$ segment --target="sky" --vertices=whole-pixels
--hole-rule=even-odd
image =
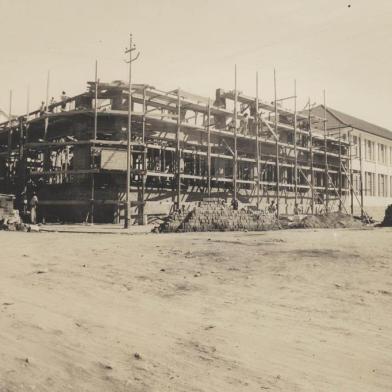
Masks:
[[[45,100],[47,76],[50,72],[49,94],[58,99],[63,89],[70,96],[85,91],[87,81],[94,79],[94,67],[97,59],[99,77],[101,81],[127,80],[128,71],[124,51],[128,45],[130,32],[141,56],[133,64],[133,82],[149,84],[163,90],[181,89],[200,95],[215,97],[215,88],[234,89],[234,67],[237,63],[238,89],[247,95],[255,95],[255,73],[259,73],[259,89],[261,98],[270,102],[273,98],[273,73],[276,68],[278,98],[291,97],[294,92],[294,79],[297,84],[298,108],[302,109],[310,97],[312,102],[322,103],[322,90],[326,90],[327,106],[331,107],[392,130],[392,0],[386,0],[182,0],[66,0],[0,0],[0,35],[1,39],[0,76],[0,110],[9,111],[9,90],[13,96],[13,113],[21,114],[26,111],[27,90],[30,89],[30,109],[37,109],[41,101]],[[294,100],[286,100],[284,106],[291,107]]]

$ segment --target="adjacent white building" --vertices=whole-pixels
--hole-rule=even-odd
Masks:
[[[362,197],[364,209],[368,214],[376,219],[381,220],[388,205],[392,203],[392,131],[341,112],[337,110],[327,107],[326,111],[327,115],[327,123],[328,131],[330,135],[340,136],[343,140],[349,140],[352,144],[352,161],[353,177],[354,199],[354,213],[360,213],[360,202]],[[312,113],[320,117],[324,117],[324,108],[322,104],[312,109]]]

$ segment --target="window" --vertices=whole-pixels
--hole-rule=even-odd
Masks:
[[[378,144],[378,161],[379,163],[386,164],[387,162],[387,148],[386,146],[382,144]]]
[[[370,161],[374,161],[375,159],[375,143],[369,140],[366,140],[365,138],[365,159]]]
[[[379,174],[378,177],[378,196],[381,197],[386,197],[388,196],[387,187],[388,186],[387,181],[388,176],[381,174]]]
[[[359,157],[358,140],[359,139],[358,136],[353,135],[352,142],[352,156],[353,158],[357,158]]]
[[[390,176],[389,179],[389,196],[392,197],[392,176]]]
[[[354,172],[353,175],[353,188],[355,193],[359,193],[360,191],[360,173],[358,172]],[[391,179],[392,181],[392,176]]]
[[[368,196],[375,196],[375,173],[365,172],[365,195]]]

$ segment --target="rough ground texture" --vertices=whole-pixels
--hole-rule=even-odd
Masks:
[[[293,230],[251,233],[199,233],[121,236],[113,235],[0,232],[1,250],[0,299],[0,391],[79,391],[137,391],[204,391],[208,392],[269,391],[390,391],[392,383],[392,228],[366,230]]]

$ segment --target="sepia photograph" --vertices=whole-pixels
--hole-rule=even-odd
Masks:
[[[0,392],[392,392],[392,2],[388,0],[112,0],[0,0]]]

